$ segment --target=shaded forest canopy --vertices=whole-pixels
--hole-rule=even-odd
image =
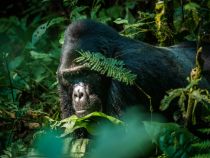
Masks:
[[[154,1],[146,0],[95,0],[91,1],[71,0],[22,0],[20,1],[8,0],[0,2],[0,107],[0,153],[1,157],[15,157],[28,154],[29,150],[34,141],[34,137],[45,127],[50,129],[54,128],[61,129],[64,124],[65,128],[63,133],[53,133],[52,136],[63,135],[67,136],[78,127],[84,128],[84,124],[88,131],[94,135],[91,124],[86,125],[84,122],[92,117],[97,120],[98,118],[107,119],[115,126],[124,124],[115,118],[110,118],[100,113],[93,114],[83,119],[79,118],[69,118],[75,122],[75,127],[70,127],[69,122],[65,120],[60,123],[61,117],[60,104],[57,86],[56,72],[59,64],[61,48],[64,40],[64,31],[67,25],[79,19],[91,19],[111,26],[115,29],[123,36],[138,40],[158,46],[169,46],[187,42],[200,48],[201,47],[210,45],[210,0],[158,0]],[[210,153],[209,148],[210,144],[209,140],[205,141],[193,137],[188,128],[183,130],[176,124],[160,124],[144,122],[144,126],[149,135],[155,135],[155,145],[158,150],[158,154],[151,150],[151,155],[158,157],[180,157],[193,151],[190,156],[201,155],[209,156]],[[209,137],[210,126],[209,104],[210,100],[209,96],[209,92],[198,87],[199,77],[194,79],[189,75],[191,78],[185,88],[181,87],[170,92],[168,94],[161,103],[162,108],[167,108],[175,99],[179,98],[179,108],[189,114],[182,108],[192,104],[190,97],[196,96],[193,101],[196,106],[199,101],[208,109],[204,115],[205,124],[200,125],[198,135],[202,135],[205,139]],[[79,146],[82,152],[82,144],[88,145],[89,140],[85,139],[84,141],[75,143],[71,146]],[[193,124],[197,124],[195,108],[190,115]],[[152,129],[157,127],[159,129],[166,129],[166,132],[160,130],[151,133]],[[135,139],[135,138],[127,136],[126,139]],[[173,150],[166,147],[174,147]],[[178,142],[173,144],[168,142]],[[185,144],[181,144],[184,140]],[[190,148],[186,148],[190,144]],[[187,139],[191,141],[186,142]]]

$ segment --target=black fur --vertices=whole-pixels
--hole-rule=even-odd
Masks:
[[[180,45],[169,47],[157,47],[138,41],[121,36],[113,29],[106,25],[89,20],[82,20],[70,24],[65,33],[65,39],[62,50],[61,62],[58,70],[59,88],[60,86],[61,107],[63,118],[67,117],[75,113],[74,109],[72,106],[72,86],[71,82],[75,79],[69,78],[65,84],[61,71],[65,69],[71,68],[76,66],[73,61],[78,55],[77,50],[87,50],[93,52],[101,52],[107,57],[111,57],[123,60],[129,70],[138,75],[136,82],[142,89],[152,97],[152,104],[155,110],[159,108],[160,101],[166,93],[166,91],[175,88],[186,86],[187,82],[186,78],[190,73],[195,64],[196,46]],[[133,105],[144,105],[149,112],[149,101],[143,93],[135,86],[127,86],[115,80],[106,77],[96,82],[92,77],[92,83],[87,84],[94,84],[96,92],[101,100],[104,112],[110,115],[118,116],[122,114],[126,107]],[[204,61],[204,73],[205,77],[200,85],[205,87],[209,86],[208,81],[210,82],[210,55],[204,50],[202,57]],[[85,76],[81,74],[77,76],[83,81],[85,80]]]

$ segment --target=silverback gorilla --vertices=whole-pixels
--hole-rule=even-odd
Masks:
[[[191,45],[182,44],[169,47],[157,47],[138,41],[121,36],[112,28],[106,25],[89,20],[80,20],[69,25],[65,32],[65,36],[60,63],[57,74],[58,74],[59,88],[61,103],[62,117],[65,118],[74,114],[80,117],[95,111],[101,111],[107,114],[119,117],[126,108],[132,105],[139,105],[144,106],[149,109],[149,101],[142,92],[135,86],[127,86],[117,81],[86,69],[80,65],[76,64],[74,60],[79,56],[78,50],[81,50],[93,52],[99,52],[109,58],[115,58],[123,61],[128,69],[138,76],[136,82],[145,92],[151,96],[154,109],[158,109],[161,100],[168,90],[175,88],[186,86],[187,82],[186,78],[190,73],[195,64],[196,47]],[[203,81],[201,82],[201,86],[208,87],[208,83],[210,82],[210,52],[206,52],[205,47],[202,54],[203,66]]]

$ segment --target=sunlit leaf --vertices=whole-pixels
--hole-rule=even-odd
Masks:
[[[197,3],[191,2],[190,2],[188,3],[184,6],[185,11],[186,10],[196,10],[200,8],[200,7]]]
[[[30,51],[30,56],[31,54],[32,58],[37,59],[44,60],[42,61],[50,62],[52,60],[49,55],[50,54],[40,53],[39,53],[35,51]]]
[[[48,27],[48,23],[50,22],[47,22],[43,24],[38,27],[34,32],[32,36],[32,44],[35,45],[41,37],[46,31]]]
[[[119,18],[114,21],[116,24],[128,24],[128,20]]]
[[[62,32],[62,34],[60,36],[59,42],[61,45],[64,44],[64,32]]]

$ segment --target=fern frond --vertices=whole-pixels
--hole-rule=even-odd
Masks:
[[[198,143],[192,144],[192,147],[198,148],[200,150],[209,150],[210,148],[210,140],[206,140],[208,141],[203,141]]]
[[[210,158],[210,153],[206,154],[199,154],[192,157],[190,158]]]
[[[159,108],[160,108],[160,110],[164,111],[165,110],[169,107],[170,103],[176,98],[181,96],[183,93],[185,89],[181,88],[177,88],[179,89],[175,89],[166,93],[169,95],[165,95],[163,99],[161,100],[161,104]]]
[[[210,135],[210,128],[204,128],[197,130],[208,135]]]
[[[85,51],[81,50],[79,52],[81,56],[75,59],[75,62],[84,64],[89,68],[94,71],[96,71],[100,73],[109,77],[111,77],[121,82],[123,82],[127,84],[128,85],[133,85],[137,77],[138,76],[134,74],[129,70],[125,68],[125,65],[123,61],[118,60],[111,58],[107,58],[100,53],[92,53],[88,51]]]

